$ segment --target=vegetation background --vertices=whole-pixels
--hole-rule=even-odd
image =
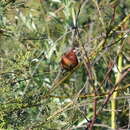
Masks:
[[[0,129],[17,130],[31,129],[46,130],[76,130],[91,129],[96,130],[117,129],[130,129],[130,45],[130,0],[1,0],[0,3]],[[63,54],[71,48],[76,46],[78,49],[79,66],[68,72],[61,72],[60,61]]]

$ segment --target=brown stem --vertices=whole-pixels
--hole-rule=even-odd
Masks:
[[[98,110],[95,115],[92,121],[89,126],[89,130],[92,130],[91,126],[92,126],[92,122],[94,124],[95,121],[97,116],[99,115],[97,114],[101,114],[100,113],[108,102],[110,98],[116,89],[119,84],[125,77],[128,73],[129,71],[129,69],[123,73],[118,82],[114,85],[112,90],[110,91],[108,95],[104,101],[104,102]],[[90,129],[90,128],[91,128],[91,129]]]

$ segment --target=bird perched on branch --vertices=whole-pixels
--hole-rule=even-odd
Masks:
[[[61,63],[62,69],[64,69],[70,71],[71,70],[78,65],[78,58],[77,57],[75,48],[72,49],[63,55],[61,59]]]

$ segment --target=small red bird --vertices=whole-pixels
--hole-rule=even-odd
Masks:
[[[71,50],[63,55],[61,59],[61,65],[63,69],[70,70],[77,66],[78,64],[78,60],[76,54],[76,50],[75,49],[71,49]]]

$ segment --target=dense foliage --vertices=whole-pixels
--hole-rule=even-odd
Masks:
[[[58,129],[65,130],[81,130],[85,128],[99,130],[104,130],[114,128],[130,129],[130,56],[130,0],[48,0],[1,0],[0,3],[0,129],[33,129],[54,130]],[[74,47],[76,47],[79,64],[73,69],[68,71],[62,70],[60,63],[62,55]]]

